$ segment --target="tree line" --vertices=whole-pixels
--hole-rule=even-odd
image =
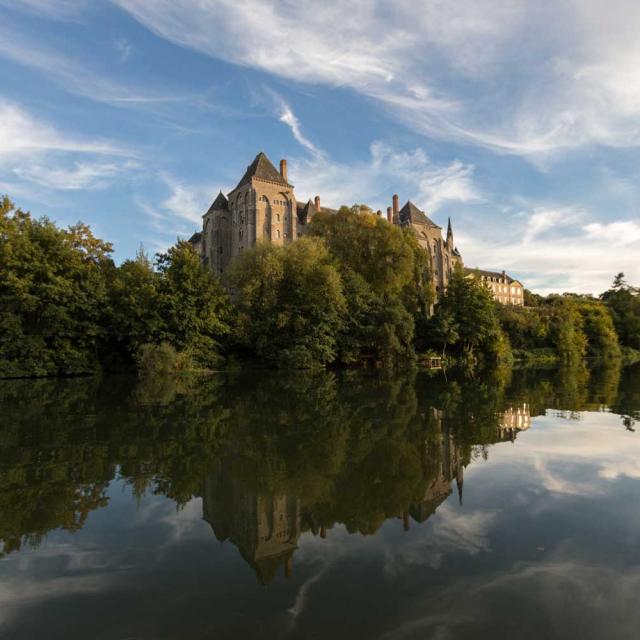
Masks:
[[[37,218],[19,209],[6,196],[0,199],[0,377],[75,375],[135,366],[144,371],[172,371],[221,368],[245,361],[284,368],[306,368],[367,363],[390,365],[415,361],[421,354],[432,353],[473,364],[483,361],[496,363],[529,357],[570,361],[588,357],[618,358],[622,350],[640,349],[640,295],[619,275],[610,290],[597,299],[572,295],[541,297],[528,293],[526,309],[499,306],[480,282],[465,277],[461,269],[453,273],[446,293],[436,305],[427,255],[410,231],[391,225],[362,205],[341,208],[336,214],[317,213],[306,236],[287,246],[261,244],[238,255],[221,281],[206,267],[188,242],[181,241],[152,259],[141,249],[134,259],[114,264],[111,244],[95,237],[87,225],[79,223],[64,230],[47,218]]]

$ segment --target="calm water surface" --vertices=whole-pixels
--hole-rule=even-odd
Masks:
[[[590,372],[583,368],[549,373],[497,372],[478,380],[446,379],[439,375],[283,374],[268,372],[178,382],[142,383],[129,379],[0,382],[0,637],[8,639],[95,640],[247,638],[543,638],[637,638],[640,631],[640,448],[640,368],[609,368]]]

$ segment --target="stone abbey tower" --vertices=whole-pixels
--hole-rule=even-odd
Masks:
[[[293,186],[288,182],[286,160],[281,160],[279,172],[264,153],[260,152],[249,166],[235,188],[225,196],[221,191],[209,209],[204,215],[202,231],[193,235],[190,241],[201,256],[204,263],[210,266],[218,275],[222,274],[235,256],[260,241],[269,241],[276,244],[287,244],[305,233],[306,227],[316,212],[336,213],[335,209],[322,207],[319,195],[305,202],[296,200]],[[462,264],[462,258],[454,243],[453,231],[449,220],[446,239],[442,235],[442,229],[410,201],[400,208],[398,195],[393,195],[392,206],[387,208],[387,220],[391,224],[410,228],[420,244],[430,256],[434,287],[437,293],[444,292],[450,275],[457,264]]]

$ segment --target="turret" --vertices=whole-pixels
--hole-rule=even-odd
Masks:
[[[463,489],[464,475],[463,477],[464,470],[462,465],[460,464],[457,471],[456,478],[456,483],[459,499],[459,504],[462,505],[463,495]]]
[[[448,219],[447,238],[446,240],[448,248],[451,250],[454,248],[454,241],[452,227],[450,218]]]

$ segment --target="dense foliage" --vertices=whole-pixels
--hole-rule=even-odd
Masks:
[[[219,368],[228,357],[252,359],[271,366],[302,368],[370,362],[381,366],[414,362],[417,354],[435,355],[473,365],[479,362],[498,363],[515,359],[576,362],[585,357],[615,359],[640,347],[640,294],[618,274],[611,289],[598,298],[569,294],[544,297],[525,291],[525,308],[497,304],[482,283],[458,270],[452,274],[445,294],[435,303],[427,255],[411,231],[392,225],[363,205],[341,208],[336,214],[317,213],[309,224],[307,236],[284,247],[263,243],[241,253],[233,262],[223,284],[202,262],[189,243],[181,241],[152,260],[141,249],[136,257],[116,266],[111,257],[112,245],[97,238],[81,223],[63,230],[46,218],[38,219],[18,209],[5,197],[0,202],[0,377],[86,374],[101,368],[137,366],[144,372]]]
[[[640,350],[640,289],[631,286],[625,281],[623,273],[619,273],[614,280],[611,288],[600,296],[611,312],[616,331],[623,346]]]
[[[190,357],[197,365],[211,367],[219,363],[220,342],[229,332],[230,308],[227,295],[216,278],[204,268],[188,243],[180,241],[166,253],[156,256],[155,266],[141,251],[135,259],[116,267],[111,258],[112,245],[94,237],[89,228],[81,223],[62,230],[47,218],[35,219],[28,213],[18,209],[5,197],[0,202],[0,377],[87,374],[104,365],[129,364],[135,361],[142,346],[167,344]]]

